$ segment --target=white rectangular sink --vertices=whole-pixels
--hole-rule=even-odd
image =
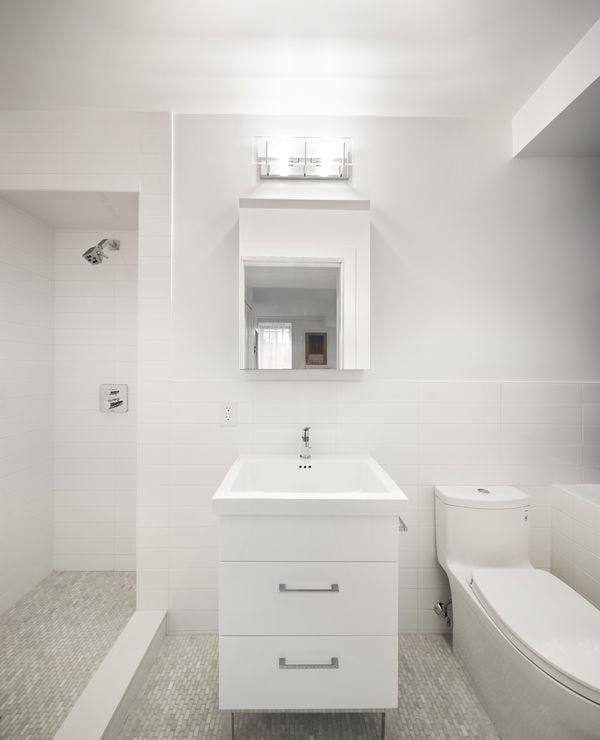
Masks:
[[[277,515],[294,514],[404,515],[409,499],[374,459],[368,455],[330,456],[314,456],[308,460],[292,455],[278,455],[266,456],[242,455],[237,459],[228,472],[213,498],[216,513],[222,515],[251,514]]]

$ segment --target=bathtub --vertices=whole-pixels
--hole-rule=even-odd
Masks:
[[[586,484],[557,484],[555,488],[573,496],[586,500],[600,507],[600,483],[588,483]]]

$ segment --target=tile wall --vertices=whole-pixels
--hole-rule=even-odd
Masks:
[[[591,491],[589,486],[584,492],[577,491],[577,486],[573,492],[554,488],[552,498],[552,518],[551,551],[552,572],[594,604],[600,609],[600,485],[595,485]]]
[[[165,438],[164,410],[169,408],[170,390],[170,294],[172,117],[170,113],[139,113],[100,111],[0,111],[0,189],[49,189],[139,192],[138,329],[138,453],[138,536],[137,555],[142,567],[167,568],[169,550],[164,550],[157,559],[155,547],[148,547],[146,504],[145,486],[156,481],[154,476],[156,462],[162,462],[162,470],[168,470],[168,460],[158,461],[152,457],[152,445]],[[139,608],[146,608],[159,602],[142,577],[138,579],[137,595]]]
[[[250,374],[241,382],[171,382],[171,118],[170,114],[0,112],[0,135],[9,135],[10,148],[0,153],[0,188],[50,188],[140,191],[138,314],[138,425],[137,578],[138,608],[169,609],[169,631],[215,631],[217,623],[216,528],[209,500],[230,463],[243,450],[277,450],[295,452],[301,425],[312,424],[315,452],[370,450],[405,490],[410,499],[409,529],[401,546],[401,631],[440,630],[444,628],[430,610],[433,602],[447,596],[447,584],[435,561],[433,507],[434,483],[512,483],[526,487],[533,495],[532,558],[537,566],[550,568],[550,483],[600,480],[600,440],[589,422],[599,386],[576,383],[402,383],[365,380],[289,382],[260,381]],[[218,425],[220,401],[238,401],[238,426],[229,428]]]
[[[136,448],[137,310],[137,233],[128,231],[57,230],[55,234],[55,352],[54,423],[55,458],[54,465],[54,563],[57,570],[135,570]],[[125,414],[99,413],[98,387],[102,383],[126,383],[129,389],[129,411]],[[120,249],[99,265],[92,266],[82,259],[81,252],[106,237],[120,239]]]
[[[168,569],[149,569],[141,574],[157,596],[168,599],[171,631],[199,630],[214,631],[217,623],[216,528],[210,498],[228,466],[241,451],[298,451],[301,426],[311,424],[314,453],[370,451],[410,497],[409,532],[402,535],[400,557],[400,631],[441,631],[445,625],[431,612],[433,603],[448,596],[448,584],[436,561],[433,489],[435,483],[508,483],[523,486],[532,496],[531,558],[536,567],[551,568],[551,482],[600,480],[596,445],[584,420],[591,418],[591,403],[600,385],[572,383],[417,383],[371,382],[367,380],[354,382],[286,382],[258,381],[222,383],[173,383],[170,425],[168,500],[163,483],[157,481],[145,490],[154,497],[155,534],[169,544]],[[219,426],[220,400],[235,400],[238,404],[238,427]],[[157,458],[167,453],[157,447]]]
[[[52,478],[53,260],[53,230],[0,199],[0,613],[9,607],[52,570]]]

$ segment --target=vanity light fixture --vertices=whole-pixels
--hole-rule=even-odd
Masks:
[[[278,179],[349,180],[352,163],[352,140],[346,137],[338,138],[294,137],[254,137],[254,158],[261,179]]]

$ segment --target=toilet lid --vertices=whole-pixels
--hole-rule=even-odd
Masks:
[[[515,646],[542,670],[567,687],[600,705],[600,611],[567,585],[546,571],[533,569],[480,569],[473,572],[471,586],[477,598],[496,625]]]

